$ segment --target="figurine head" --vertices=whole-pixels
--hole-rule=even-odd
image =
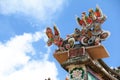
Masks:
[[[85,17],[86,16],[86,12],[83,12],[82,15],[82,17]]]
[[[93,9],[89,9],[89,12],[92,13],[94,12]]]
[[[52,32],[51,28],[49,27],[46,28],[47,32]]]
[[[75,31],[73,31],[77,34],[80,33],[80,29],[76,28],[75,27]]]

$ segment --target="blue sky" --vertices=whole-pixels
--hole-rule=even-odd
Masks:
[[[72,34],[75,28],[80,28],[80,27],[76,22],[75,18],[82,15],[80,14],[84,11],[88,13],[88,10],[91,8],[95,9],[96,5],[99,5],[103,12],[107,17],[107,20],[102,24],[102,28],[107,31],[111,33],[110,37],[108,38],[103,42],[102,43],[105,47],[108,52],[109,52],[110,56],[109,58],[105,58],[104,61],[110,66],[117,67],[115,66],[120,66],[120,60],[119,56],[120,56],[119,52],[120,46],[119,48],[120,42],[119,44],[120,39],[119,35],[120,29],[119,25],[120,21],[120,14],[119,16],[120,10],[120,1],[118,0],[65,0],[43,0],[0,0],[0,80],[35,80],[33,79],[43,80],[47,77],[51,77],[54,80],[62,80],[66,77],[67,73],[59,64],[53,57],[54,50],[58,47],[55,46],[47,47],[46,43],[47,39],[46,35],[45,34],[45,28],[49,26],[50,27],[52,28],[54,24],[56,24],[60,31],[62,39],[63,38],[65,38],[67,34]]]

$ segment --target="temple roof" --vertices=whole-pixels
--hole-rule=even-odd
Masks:
[[[73,33],[66,36],[66,39],[64,39],[60,37],[60,33],[56,25],[53,26],[54,33],[50,27],[47,27],[46,32],[46,36],[47,34],[48,40],[47,45],[50,46],[53,44],[57,46],[59,48],[57,49],[56,49],[53,55],[55,58],[66,71],[68,71],[68,66],[71,65],[82,65],[86,66],[88,70],[92,70],[95,74],[99,75],[105,80],[115,80],[120,79],[120,74],[116,72],[117,70],[116,71],[112,69],[108,66],[107,65],[102,59],[105,58],[109,57],[109,53],[108,52],[105,48],[101,43],[101,42],[106,40],[108,38],[109,34],[109,32],[108,31],[104,31],[101,26],[105,22],[106,18],[106,16],[102,13],[101,9],[97,6],[95,10],[91,9],[90,8],[88,16],[84,11],[81,16],[82,17],[76,17],[76,20],[78,24],[81,28],[82,29],[76,28],[75,28]]]

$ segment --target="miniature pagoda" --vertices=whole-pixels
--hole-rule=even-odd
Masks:
[[[95,10],[91,9],[88,12],[88,16],[84,11],[81,16],[82,17],[76,17],[76,20],[78,24],[81,28],[75,28],[73,34],[67,35],[65,40],[60,37],[60,33],[56,25],[54,25],[53,30],[54,28],[54,33],[53,33],[51,28],[49,27],[46,28],[46,34],[48,38],[48,40],[47,45],[50,46],[53,44],[57,46],[58,47],[55,51],[53,55],[55,58],[60,64],[68,73],[69,74],[66,80],[120,80],[120,74],[115,71],[108,66],[107,65],[102,59],[103,58],[109,57],[109,55],[107,51],[103,45],[100,43],[103,41],[109,36],[109,32],[108,31],[104,31],[101,27],[104,22],[105,22],[106,18],[106,16],[104,15],[99,7],[95,7],[97,8]]]

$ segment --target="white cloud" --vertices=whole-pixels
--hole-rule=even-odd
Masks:
[[[32,44],[34,44],[34,42],[36,42],[44,40],[45,39],[42,39],[46,37],[43,32],[37,32],[33,34],[27,33],[22,34],[24,35],[17,35],[5,43],[0,42],[0,80],[44,80],[46,78],[50,77],[54,80],[57,80],[57,73],[58,75],[56,65],[52,62],[48,61],[48,55],[50,51],[50,50],[47,46],[46,49],[46,53],[40,55],[44,56],[43,57],[43,58],[39,60],[29,60],[33,57],[27,55],[27,54],[31,54],[32,55],[36,54],[36,51]]]
[[[31,16],[42,21],[49,20],[47,19],[52,19],[53,17],[56,13],[57,12],[61,10],[66,2],[65,0],[0,0],[0,13],[5,14],[12,14],[21,13],[28,16]]]
[[[38,55],[34,46],[32,45],[37,42],[38,43],[45,41],[46,41],[46,37],[43,32],[37,32],[33,34],[31,33],[25,33],[22,35],[17,35],[4,43],[0,42],[0,80],[44,80],[44,79],[49,77],[53,79],[51,80],[58,80],[57,76],[58,74],[57,69],[55,63],[48,60],[49,54],[51,49],[46,46],[45,46],[42,47],[40,53],[42,53]],[[9,15],[20,14],[25,16],[34,18],[43,22],[45,22],[49,21],[54,18],[55,18],[56,14],[57,13],[65,6],[63,5],[67,2],[64,0],[0,0],[0,14],[7,15]],[[32,59],[34,55],[41,56],[43,57],[39,60]],[[44,52],[42,52],[43,48],[42,50],[43,47],[45,48]],[[31,55],[28,55],[29,54]]]
[[[23,69],[16,71],[8,76],[0,80],[44,80],[49,77],[53,79],[51,80],[57,80],[56,75],[57,77],[57,70],[54,63],[53,62],[45,61],[41,62],[33,61],[34,62],[27,63],[24,67]]]

